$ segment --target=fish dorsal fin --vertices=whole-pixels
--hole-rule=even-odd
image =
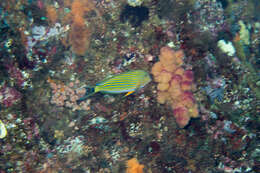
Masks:
[[[95,86],[103,85],[104,83],[114,77],[113,75],[109,75],[106,77],[101,81],[97,83],[96,84]]]

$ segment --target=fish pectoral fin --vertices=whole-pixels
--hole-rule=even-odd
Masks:
[[[125,97],[133,93],[135,91],[131,91],[127,93],[126,93]]]

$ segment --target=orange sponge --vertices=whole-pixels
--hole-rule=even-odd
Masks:
[[[140,164],[139,163],[137,159],[135,158],[133,158],[131,159],[126,162],[127,168],[126,173],[143,173],[143,171],[144,165]]]

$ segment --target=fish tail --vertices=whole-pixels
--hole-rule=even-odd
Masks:
[[[80,103],[88,98],[96,93],[95,89],[96,88],[87,86],[83,88],[87,89],[86,90],[86,91],[85,95],[77,100],[77,104],[81,104]]]

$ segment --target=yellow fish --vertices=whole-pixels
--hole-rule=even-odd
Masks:
[[[130,71],[118,74],[108,78],[96,84],[95,87],[91,87],[92,91],[91,93],[88,93],[77,101],[79,102],[85,100],[85,99],[94,94],[98,92],[107,93],[113,94],[126,93],[125,97],[131,94],[138,89],[143,87],[151,81],[151,77],[150,76],[146,71],[140,70],[133,70],[135,71]]]

